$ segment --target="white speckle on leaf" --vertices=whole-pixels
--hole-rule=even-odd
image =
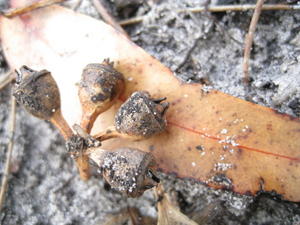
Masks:
[[[220,155],[220,160],[224,160],[226,156],[224,155]]]
[[[233,146],[238,146],[239,144],[235,142],[236,135],[232,135],[234,136],[226,136],[225,139],[219,140],[218,143],[224,143],[229,144]]]
[[[246,124],[242,130],[242,132],[247,132],[249,130],[249,126],[247,125]]]
[[[217,163],[215,164],[214,165],[214,170],[217,171],[225,171],[231,168],[232,168],[232,164],[230,163]]]
[[[228,132],[228,130],[224,128],[225,129],[223,129],[219,132],[222,134],[227,134]]]
[[[213,88],[210,86],[205,85],[203,86],[202,86],[201,90],[206,93],[209,93]]]
[[[232,122],[235,124],[237,124],[239,121],[239,119],[236,119]]]

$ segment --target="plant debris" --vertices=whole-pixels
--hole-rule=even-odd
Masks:
[[[6,159],[4,173],[3,171],[1,184],[0,191],[0,211],[1,213],[2,209],[5,199],[5,197],[8,185],[9,178],[10,174],[11,166],[12,153],[14,145],[15,130],[16,124],[16,101],[14,96],[12,94],[11,100],[10,127],[10,135],[9,139],[8,148],[6,155]]]
[[[79,84],[79,96],[83,111],[81,122],[81,127],[88,133],[90,133],[93,124],[97,117],[103,112],[109,109],[116,101],[122,93],[124,89],[124,79],[122,74],[117,71],[113,68],[113,63],[107,59],[101,64],[88,64],[84,69],[82,74],[82,78]]]
[[[158,200],[158,206],[157,204],[158,212],[158,221],[157,225],[196,225],[198,224],[187,217],[187,216],[180,212],[180,210],[172,204],[170,200],[170,196],[164,192],[162,185],[161,185],[157,187],[156,192]]]
[[[156,99],[152,99],[149,93],[144,91],[140,91],[138,92],[134,92],[120,107],[115,116],[115,127],[109,128],[103,133],[95,134],[97,135],[93,136],[101,141],[114,137],[120,137],[127,138],[135,140],[139,140],[143,139],[148,138],[154,135],[162,132],[166,129],[167,123],[165,116],[167,110],[169,105],[167,102],[161,102],[167,99],[166,98]]]
[[[147,190],[155,186],[159,183],[159,180],[154,173],[153,170],[155,166],[155,162],[153,156],[149,153],[144,152],[137,149],[126,148],[122,148],[110,152],[104,151],[100,149],[92,150],[90,158],[99,166],[99,171],[110,185],[113,188],[121,192],[125,193],[130,197],[137,197],[143,194]]]

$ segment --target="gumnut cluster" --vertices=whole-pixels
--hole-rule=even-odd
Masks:
[[[111,138],[126,138],[133,141],[145,139],[164,131],[167,125],[165,114],[168,108],[168,103],[164,102],[166,98],[153,99],[148,92],[142,91],[135,92],[124,102],[116,113],[114,126],[110,127],[103,131],[93,136],[89,135],[95,121],[100,114],[110,108],[120,97],[125,89],[125,80],[122,74],[115,69],[113,63],[107,59],[100,63],[88,64],[83,70],[81,79],[78,85],[78,94],[82,108],[82,117],[80,125],[74,125],[72,129],[65,120],[61,112],[61,106],[59,89],[50,72],[46,70],[36,71],[26,66],[22,66],[17,73],[18,77],[14,93],[18,103],[22,105],[31,114],[41,119],[47,120],[53,123],[59,130],[66,141],[67,151],[75,161],[82,179],[87,180],[91,177],[90,163],[96,164],[100,173],[106,181],[111,187],[132,197],[140,196],[144,191],[157,185],[159,181],[155,174],[155,159],[151,154],[138,149],[127,148],[125,147],[110,151],[101,148],[101,142]]]

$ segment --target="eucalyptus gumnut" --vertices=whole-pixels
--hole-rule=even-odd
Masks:
[[[78,92],[83,112],[81,126],[89,133],[91,129],[94,122],[99,114],[105,111],[111,107],[121,94],[123,92],[125,84],[123,75],[114,68],[113,63],[106,59],[101,64],[99,63],[88,64],[84,69],[82,73],[82,77],[79,86],[79,92]]]
[[[22,66],[20,69],[20,72],[16,88],[14,92],[14,95],[19,103],[23,105],[26,110],[33,115],[41,119],[48,120],[56,126],[60,131],[64,138],[67,142],[68,150],[72,149],[68,143],[75,143],[74,138],[75,137],[72,130],[67,123],[64,118],[61,112],[60,94],[59,89],[57,85],[50,72],[46,70],[37,71],[33,70],[26,66]],[[71,156],[75,156],[76,163],[80,173],[80,175],[83,180],[87,180],[89,177],[89,169],[88,158],[86,155],[78,156],[79,154],[76,155],[72,152],[70,152]],[[83,149],[83,146],[80,146],[78,139],[76,148],[72,146],[75,149]]]
[[[23,106],[29,113],[41,119],[48,120],[52,123],[58,128],[65,139],[66,140],[71,137],[73,133],[71,129],[63,117],[61,111],[60,93],[57,85],[50,72],[46,70],[36,71],[26,66],[22,66],[18,75],[16,87],[13,94],[16,98],[17,102]]]
[[[137,149],[129,148],[123,148],[112,151],[107,151],[103,150],[99,157],[92,159],[96,162],[100,169],[100,171],[107,183],[111,185],[112,188],[118,191],[125,193],[130,197],[137,197],[143,194],[145,190],[149,189],[155,186],[159,183],[159,179],[155,175],[153,171],[155,165],[155,161],[153,157],[150,153],[144,152]]]
[[[53,116],[56,111],[60,109],[60,96],[58,87],[50,72],[46,70],[37,71],[33,70],[26,66],[22,66],[20,69],[20,74],[18,74],[17,84],[13,95],[15,96],[18,103],[23,105],[26,110],[31,114],[41,119],[50,120]]]
[[[138,92],[134,92],[128,100],[123,104],[121,106],[117,112],[115,118],[115,127],[118,132],[122,134],[125,134],[136,139],[140,139],[147,138],[153,135],[161,132],[165,130],[167,123],[165,116],[166,111],[168,107],[168,103],[163,101],[167,98],[156,99],[152,99],[149,93],[144,91],[140,91]]]

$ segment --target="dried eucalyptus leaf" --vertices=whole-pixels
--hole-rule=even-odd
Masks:
[[[149,217],[144,217],[140,216],[138,209],[134,208],[127,208],[116,214],[113,214],[108,216],[103,224],[104,225],[156,225],[155,220]]]
[[[161,185],[157,187],[157,192],[158,198],[159,200],[157,205],[158,213],[158,221],[157,225],[197,225],[197,223],[190,219],[180,211],[180,209],[173,204],[172,203],[170,199],[170,196],[162,190],[162,186]]]

